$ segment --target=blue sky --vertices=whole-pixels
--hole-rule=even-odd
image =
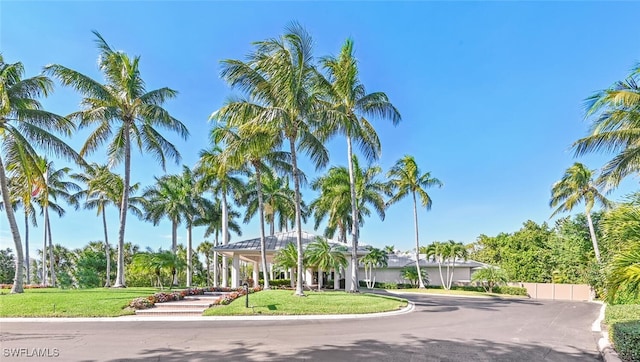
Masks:
[[[141,72],[149,90],[167,86],[179,91],[178,97],[164,106],[188,127],[192,136],[186,141],[168,134],[182,152],[182,164],[194,166],[199,150],[208,146],[209,117],[233,91],[219,78],[220,59],[243,59],[251,49],[251,42],[279,36],[290,21],[299,21],[314,38],[316,57],[337,53],[347,36],[354,38],[361,80],[369,92],[384,90],[401,113],[403,120],[397,128],[385,121],[373,121],[384,145],[379,165],[386,171],[405,154],[414,155],[421,168],[444,182],[444,188],[430,190],[434,205],[431,211],[419,210],[421,244],[451,239],[471,243],[481,234],[517,231],[525,220],[546,221],[551,213],[548,204],[551,185],[561,177],[565,169],[577,160],[595,169],[605,163],[606,154],[574,159],[569,146],[587,133],[588,122],[584,120],[583,99],[627,76],[631,67],[640,60],[637,21],[639,2],[261,2],[173,1],[105,2],[60,2],[2,1],[0,8],[0,49],[6,62],[23,62],[28,77],[39,73],[45,64],[58,63],[102,80],[96,66],[97,52],[91,30],[98,30],[113,48],[141,57]],[[390,207],[383,222],[375,216],[367,220],[361,231],[361,241],[381,247],[392,244],[405,251],[414,247],[414,229],[410,199]],[[53,218],[52,230],[54,241],[72,249],[102,238],[101,224],[94,211],[69,210],[63,219]],[[152,226],[130,217],[125,240],[156,249],[170,246],[170,223]],[[80,99],[73,91],[57,86],[54,94],[42,102],[48,110],[65,115],[77,109]],[[164,173],[152,158],[135,154],[132,165],[133,179],[147,186]],[[337,138],[328,144],[332,165],[346,165],[346,141]],[[0,248],[13,247],[4,213],[0,214]],[[638,178],[626,180],[612,198],[617,199],[637,187]],[[31,235],[31,255],[42,245],[42,229],[36,228]],[[116,210],[112,208],[109,219],[111,240],[117,240]],[[80,131],[68,142],[79,150],[89,131]],[[243,227],[243,237],[259,236],[256,221]],[[322,174],[303,161],[302,166],[310,179]],[[88,160],[104,163],[105,152],[96,152]],[[170,164],[167,173],[178,173],[182,165]],[[194,244],[201,242],[203,231],[196,229]],[[311,190],[304,191],[307,202],[315,196]],[[185,241],[186,231],[179,229],[180,243]]]

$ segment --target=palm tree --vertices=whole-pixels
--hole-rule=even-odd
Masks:
[[[107,148],[110,166],[124,162],[124,183],[122,201],[120,208],[120,223],[118,237],[118,251],[117,274],[114,287],[125,287],[124,272],[124,242],[131,176],[131,152],[132,144],[137,145],[140,151],[152,155],[158,160],[164,170],[167,157],[174,159],[177,165],[180,161],[180,155],[177,149],[158,131],[158,127],[176,132],[185,140],[188,136],[188,131],[184,124],[172,116],[162,106],[165,101],[176,96],[177,92],[169,88],[161,88],[147,92],[144,82],[140,75],[139,66],[140,56],[130,58],[126,53],[112,50],[100,34],[94,31],[100,54],[98,64],[106,79],[106,84],[101,84],[85,75],[60,65],[48,65],[44,70],[59,79],[63,85],[72,87],[82,94],[83,109],[67,117],[79,120],[79,128],[96,127],[80,150],[81,155],[91,154],[111,138]]]
[[[322,284],[323,280],[322,275],[322,271],[327,271],[334,270],[334,275],[338,275],[339,269],[347,266],[348,262],[345,256],[346,251],[346,247],[342,246],[332,246],[325,238],[317,237],[313,242],[308,245],[306,251],[308,256],[309,264],[318,268],[318,290],[322,289]]]
[[[455,267],[455,263],[458,258],[467,259],[468,255],[467,249],[463,243],[450,240],[444,245],[445,259],[447,263],[447,283],[445,287],[447,290],[451,289],[452,284],[454,275]],[[451,265],[451,273],[448,272]]]
[[[395,246],[393,245],[387,245],[382,249],[388,254],[395,254]]]
[[[353,161],[354,157],[352,143],[353,139],[357,142],[366,159],[370,161],[377,159],[381,151],[380,141],[374,128],[366,117],[377,117],[389,119],[396,125],[400,122],[401,118],[400,114],[390,101],[385,93],[379,92],[367,94],[364,86],[358,78],[358,65],[353,53],[353,43],[352,39],[347,39],[344,44],[338,57],[325,57],[321,60],[323,67],[327,70],[330,87],[328,94],[328,101],[330,105],[326,114],[327,124],[324,128],[331,133],[338,133],[346,136],[347,144],[347,153],[351,206],[352,265],[357,265],[357,253],[359,232],[358,207],[356,200],[356,179]],[[358,292],[358,285],[357,267],[353,267],[351,278],[351,292]]]
[[[5,62],[3,57],[0,53],[0,139],[2,152],[0,152],[0,190],[5,208],[10,230],[13,238],[16,255],[16,265],[14,283],[10,293],[23,293],[24,263],[24,257],[22,243],[13,209],[8,206],[11,202],[6,169],[9,165],[15,164],[24,172],[29,174],[33,183],[43,183],[43,175],[38,171],[35,146],[58,156],[63,156],[80,162],[78,155],[72,148],[51,132],[59,133],[65,136],[70,136],[76,128],[68,119],[43,110],[41,105],[37,98],[49,95],[53,89],[53,82],[45,76],[41,75],[30,78],[23,79],[24,69],[22,63],[18,62],[10,64]]]
[[[264,217],[270,228],[269,235],[274,236],[277,222],[280,231],[286,227],[289,220],[289,216],[295,213],[294,191],[289,186],[285,177],[279,177],[273,172],[266,172],[261,175],[261,192],[263,196],[264,210]],[[258,197],[254,181],[250,179],[245,194],[246,212],[244,222],[249,222],[256,214],[258,210]]]
[[[221,201],[221,222],[222,244],[227,245],[229,241],[229,212],[228,197],[233,193],[237,195],[241,194],[245,186],[238,174],[238,170],[233,168],[227,158],[227,156],[219,146],[215,145],[210,149],[200,151],[199,158],[195,173],[199,178],[200,188],[204,190],[210,190],[215,196],[219,196]],[[227,259],[223,255],[222,262],[222,287],[228,287],[228,270]],[[212,140],[215,144],[215,140]]]
[[[339,240],[345,242],[347,230],[351,225],[352,220],[351,213],[351,200],[349,176],[348,170],[343,167],[332,167],[325,175],[315,180],[312,184],[312,189],[321,191],[321,195],[310,205],[315,215],[315,229],[328,214],[328,223],[324,236],[331,238],[339,230]],[[372,166],[364,169],[360,168],[358,160],[354,155],[353,163],[356,189],[356,206],[359,214],[357,218],[360,226],[364,225],[364,218],[371,215],[371,208],[384,220],[386,207],[384,199],[384,195],[390,195],[388,184],[378,181],[377,176],[383,171],[377,166]]]
[[[580,139],[573,144],[576,157],[593,152],[617,153],[603,168],[602,179],[607,186],[617,187],[622,179],[629,175],[637,174],[640,170],[640,88],[638,84],[640,77],[640,63],[638,63],[625,81],[618,81],[609,88],[598,92],[588,98],[586,104],[587,108],[586,117],[594,119],[588,136]]]
[[[475,271],[471,277],[471,281],[481,283],[483,287],[488,293],[492,293],[495,286],[508,282],[508,277],[506,272],[504,270],[494,266],[487,266]]]
[[[419,241],[418,225],[417,206],[417,200],[416,193],[420,198],[421,204],[427,211],[431,209],[432,203],[431,197],[424,189],[435,186],[442,187],[442,182],[438,179],[431,176],[430,171],[422,174],[413,156],[405,155],[403,158],[397,161],[387,174],[390,184],[396,192],[388,202],[387,206],[397,202],[410,194],[413,200],[414,221],[415,227],[416,253],[416,266],[420,288],[425,288],[420,270],[419,261],[419,252],[420,248]]]
[[[16,164],[11,164],[8,168],[9,173],[13,175],[8,180],[8,186],[14,212],[21,205],[24,213],[25,237],[25,259],[24,263],[26,276],[26,284],[31,284],[30,274],[29,237],[29,224],[37,227],[37,221],[35,213],[34,197],[36,197],[40,191],[41,187],[35,184],[36,180],[33,180],[32,177]],[[4,206],[4,202],[0,201],[0,211]]]
[[[142,196],[146,201],[144,205],[145,211],[145,219],[152,222],[157,226],[162,218],[166,217],[170,220],[172,225],[171,234],[172,238],[171,251],[175,254],[177,247],[177,228],[182,222],[185,213],[183,201],[184,199],[182,186],[178,175],[166,175],[159,178],[155,177],[155,185],[147,187],[144,191]]]
[[[106,206],[111,205],[118,207],[121,203],[124,184],[122,177],[110,171],[108,165],[101,165],[94,163],[86,166],[84,173],[71,174],[72,178],[85,184],[86,188],[72,196],[77,200],[84,199],[84,209],[97,209],[97,216],[102,216],[103,229],[104,235],[104,250],[106,257],[106,276],[105,287],[111,287],[111,248],[109,243],[106,216]],[[130,186],[130,192],[128,210],[141,219],[143,215],[138,206],[144,204],[144,199],[140,197],[132,196],[139,188],[139,183]]]
[[[425,252],[427,259],[432,258],[438,265],[441,284],[445,289],[447,285],[444,279],[442,272],[442,265],[445,259],[445,255],[448,254],[447,245],[441,242],[435,241],[427,246]],[[448,273],[447,276],[448,279]]]
[[[197,248],[197,252],[203,254],[205,258],[206,268],[206,274],[207,286],[211,286],[210,269],[211,263],[211,259],[214,258],[214,244],[210,242],[205,240],[199,244]]]
[[[383,268],[388,265],[388,256],[387,252],[383,249],[373,248],[375,247],[368,247],[369,251],[367,255],[363,257],[361,261],[364,265],[366,284],[367,282],[367,288],[371,289],[375,287],[375,268],[379,267]],[[367,270],[369,271],[367,274]]]
[[[203,237],[208,237],[214,234],[214,247],[219,245],[219,235],[222,229],[222,203],[219,199],[215,199],[213,202],[207,199],[203,199],[202,209],[199,215],[196,215],[193,224],[195,226],[207,226]],[[234,220],[240,217],[240,214],[228,206],[227,211],[227,225],[228,233],[227,238],[230,239],[230,232],[233,232],[240,236],[242,235],[240,225]],[[213,253],[214,268],[213,266],[213,286],[218,287],[219,280],[218,273],[219,262],[218,254],[214,248]]]
[[[58,203],[58,199],[62,199],[77,209],[79,203],[75,199],[72,194],[81,189],[78,185],[71,181],[64,180],[71,170],[68,166],[55,170],[53,162],[44,158],[40,158],[38,165],[44,177],[44,183],[41,191],[37,198],[37,201],[41,209],[43,217],[44,238],[43,245],[43,250],[48,250],[49,254],[49,259],[51,279],[51,285],[56,286],[56,278],[53,257],[53,245],[50,222],[49,210],[55,211],[61,218],[65,213],[65,209]],[[47,285],[46,280],[46,257],[43,261],[43,285]]]
[[[264,289],[270,290],[266,254],[266,246],[264,222],[264,197],[262,191],[262,174],[270,174],[273,170],[282,173],[291,172],[290,162],[290,153],[276,150],[275,135],[273,131],[265,127],[245,128],[240,132],[228,127],[217,127],[212,130],[212,136],[217,142],[224,141],[229,160],[237,169],[244,169],[251,177],[257,195],[259,217],[262,271],[264,279]]]
[[[255,128],[260,125],[277,132],[274,144],[279,145],[286,142],[290,151],[296,206],[295,225],[297,233],[298,269],[303,269],[301,194],[300,190],[301,176],[298,170],[298,148],[309,156],[316,169],[323,166],[328,162],[328,153],[321,140],[314,134],[321,120],[318,116],[320,89],[317,85],[322,77],[313,64],[312,45],[312,38],[299,24],[293,23],[280,38],[273,38],[255,43],[256,48],[246,63],[238,60],[222,60],[222,77],[232,86],[240,89],[249,95],[250,100],[240,100],[229,103],[216,112],[215,117],[226,119],[229,126],[237,128],[242,132],[244,128]],[[303,296],[302,281],[302,273],[298,273],[298,280],[295,295]]]
[[[588,169],[585,165],[577,162],[566,170],[561,180],[555,183],[552,187],[552,194],[550,204],[552,208],[557,207],[550,217],[552,217],[559,213],[572,210],[578,203],[585,202],[585,213],[587,218],[589,230],[597,262],[600,263],[601,259],[599,249],[591,216],[592,209],[596,202],[607,208],[611,206],[611,204],[604,195],[600,193],[593,180],[593,171]]]
[[[289,270],[291,270],[292,275],[291,280],[291,286],[294,287],[294,280],[293,275],[294,271],[297,275],[296,288],[298,288],[298,283],[301,284],[302,282],[302,278],[298,276],[304,272],[304,269],[307,264],[306,262],[308,258],[305,252],[303,250],[303,264],[301,268],[299,264],[298,259],[299,253],[296,245],[292,243],[288,243],[285,247],[281,249],[275,254],[274,259],[274,264],[278,267]]]

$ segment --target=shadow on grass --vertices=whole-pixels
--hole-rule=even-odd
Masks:
[[[153,360],[166,361],[273,361],[296,360],[331,361],[542,361],[600,361],[599,354],[568,346],[561,349],[543,345],[510,343],[499,343],[482,339],[464,341],[431,339],[425,339],[412,335],[404,335],[402,341],[392,343],[374,339],[364,339],[345,344],[335,344],[307,347],[292,351],[289,347],[283,351],[273,347],[268,343],[248,343],[240,341],[218,346],[213,341],[210,350],[200,351],[161,348],[143,350],[136,356],[129,356],[126,360],[133,361]]]

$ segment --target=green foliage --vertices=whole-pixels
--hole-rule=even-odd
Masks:
[[[474,272],[471,277],[471,281],[480,283],[486,292],[492,293],[494,288],[500,284],[508,282],[508,277],[506,273],[501,269],[494,266],[487,266],[489,267],[482,268]]]
[[[634,362],[640,361],[640,320],[624,322],[617,323],[612,326],[612,338],[615,349],[623,360]]]
[[[521,296],[528,296],[527,289],[522,287],[500,286],[498,286],[494,288],[494,292],[500,294],[514,295]]]
[[[87,247],[78,253],[78,258],[76,262],[76,266],[74,271],[74,275],[79,288],[95,288],[103,285],[106,273],[106,255],[103,253]]]
[[[418,286],[419,280],[417,269],[414,265],[410,265],[404,267],[400,272],[400,276],[404,279],[409,280],[414,287]],[[429,282],[429,280],[427,272],[425,268],[421,268],[420,271],[422,275],[422,279],[426,286]]]
[[[11,249],[7,248],[8,249],[0,250],[0,284],[12,284],[14,280],[15,274],[15,261],[14,256]]]
[[[271,278],[269,281],[270,287],[274,287],[274,288],[278,287],[282,287],[289,288],[291,284],[291,280],[289,279],[275,279],[271,280]],[[261,279],[259,282],[260,286],[264,284],[264,281]]]

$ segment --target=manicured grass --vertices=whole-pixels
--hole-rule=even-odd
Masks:
[[[397,310],[407,306],[407,300],[364,293],[353,294],[344,292],[323,291],[319,292],[311,291],[305,292],[305,297],[295,296],[292,290],[269,290],[255,293],[249,295],[249,308],[245,308],[245,297],[240,297],[227,306],[215,306],[205,311],[203,315],[210,316],[253,315],[309,315],[332,314],[362,314]]]
[[[402,289],[394,290],[392,291],[405,292],[411,292],[428,294],[449,295],[473,296],[480,297],[490,297],[494,298],[498,297],[503,298],[528,298],[525,296],[520,296],[503,294],[480,292],[475,291],[455,290],[449,290],[432,288],[428,288],[424,289],[415,288],[413,289]]]
[[[113,317],[135,313],[132,311],[123,309],[131,300],[137,297],[145,297],[153,294],[158,290],[154,288],[130,288],[114,289],[104,288],[73,290],[65,290],[53,288],[44,288],[40,289],[27,289],[21,294],[7,294],[10,290],[4,289],[0,298],[0,317]]]

